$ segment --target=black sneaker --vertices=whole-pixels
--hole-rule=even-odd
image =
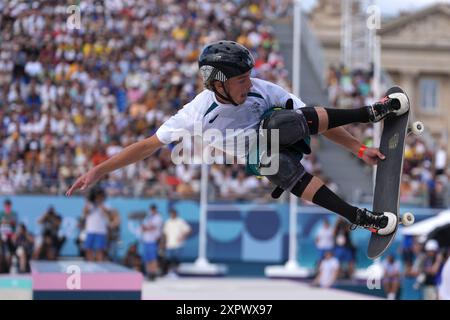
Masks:
[[[405,94],[401,93],[394,93],[384,97],[384,98],[379,101],[368,107],[369,116],[370,122],[378,122],[382,120],[390,114],[396,114],[397,116],[401,115],[405,113],[409,110],[409,102],[408,98]]]
[[[388,212],[382,213],[372,212],[366,209],[357,209],[357,213],[356,222],[352,227],[353,231],[357,227],[361,227],[367,229],[372,232],[381,235],[387,235],[395,231],[396,226],[397,222],[397,216],[392,213]]]

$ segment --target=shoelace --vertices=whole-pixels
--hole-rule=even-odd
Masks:
[[[350,229],[352,231],[356,230],[358,227],[359,226],[360,226],[367,229],[380,229],[380,227],[375,225],[377,221],[378,216],[374,214],[367,210],[364,210],[364,216],[365,218],[363,219],[364,223],[362,223],[359,225],[355,224],[351,224]]]
[[[380,105],[383,105],[387,103],[389,103],[390,99],[390,98],[386,96],[387,97],[385,97],[377,103]],[[374,110],[377,114],[377,116],[381,116],[381,117],[385,116],[388,112],[383,112],[374,108]],[[384,111],[385,111],[385,109],[381,109]]]
[[[382,98],[379,102],[383,104],[384,103],[390,99],[388,96],[386,96]]]

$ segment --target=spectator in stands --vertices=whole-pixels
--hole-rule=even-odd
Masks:
[[[158,259],[159,243],[161,236],[163,224],[163,220],[160,214],[157,209],[156,205],[152,204],[150,208],[149,212],[143,221],[141,227],[143,245],[144,259],[145,267],[148,279],[154,281],[158,273]]]
[[[75,240],[75,243],[78,249],[79,256],[85,258],[86,256],[85,254],[86,252],[84,248],[84,243],[86,239],[86,219],[84,216],[80,216],[78,220],[78,222],[77,226],[79,231],[77,236]]]
[[[11,238],[15,231],[16,227],[18,223],[18,216],[16,212],[12,208],[12,203],[10,199],[5,199],[3,209],[0,213],[0,225],[1,235],[4,240],[7,239]]]
[[[323,288],[331,288],[335,284],[339,277],[339,271],[340,265],[338,259],[334,257],[333,251],[330,250],[325,252],[324,259],[320,263],[319,269],[319,273],[313,281],[312,285],[315,286],[317,285]]]
[[[34,238],[28,231],[25,225],[20,223],[17,231],[13,238],[13,242],[15,250],[15,254],[18,260],[18,273],[28,273],[31,271],[30,266],[30,260],[33,252]]]
[[[448,191],[445,183],[443,179],[441,178],[435,178],[434,180],[430,181],[430,195],[429,206],[432,208],[441,208],[443,209],[448,207],[447,204],[447,199]]]
[[[340,270],[340,277],[347,278],[352,278],[354,270],[355,258],[354,254],[355,250],[350,235],[349,224],[343,219],[339,218],[336,223],[334,230],[334,239],[335,243],[334,250],[334,255],[339,261],[341,267]],[[346,266],[346,268],[343,267]]]
[[[0,234],[2,242],[2,249],[3,255],[6,260],[8,266],[12,265],[11,264],[12,256],[14,252],[13,236],[16,231],[16,227],[18,223],[18,216],[16,212],[12,208],[12,203],[10,199],[6,199],[4,202],[3,209],[0,213]]]
[[[437,276],[442,267],[443,262],[444,263],[442,254],[439,251],[439,245],[436,240],[430,239],[425,243],[424,252],[417,260],[413,272],[417,277],[416,284],[415,288],[422,287],[423,300],[437,300],[438,296],[437,287]]]
[[[141,256],[139,255],[138,248],[138,243],[136,242],[130,245],[123,259],[123,260],[122,264],[127,267],[135,270],[139,272],[143,272],[143,264]]]
[[[56,254],[58,258],[60,255],[61,250],[63,246],[66,241],[66,236],[65,236],[61,227],[63,222],[63,219],[61,215],[58,215],[55,220],[56,220],[56,224],[58,227],[58,231],[56,239]]]
[[[396,260],[394,255],[390,254],[387,258],[383,263],[383,286],[388,300],[394,300],[398,299],[398,295],[400,288],[401,279],[401,275],[400,262]]]
[[[10,266],[9,251],[10,250],[6,251],[7,249],[8,248],[0,236],[0,274],[5,273],[9,273]]]
[[[50,231],[46,231],[42,234],[42,238],[39,244],[34,253],[34,259],[41,260],[57,260],[57,251],[56,247],[54,243],[54,239]]]
[[[181,257],[182,249],[184,245],[186,239],[191,232],[191,228],[187,222],[179,216],[175,209],[170,209],[170,217],[164,224],[163,229],[165,253],[167,264],[168,274],[173,277],[176,273]]]
[[[319,229],[315,239],[316,246],[319,252],[319,263],[324,257],[326,252],[331,251],[334,249],[334,231],[327,218],[323,218],[323,223]]]
[[[441,143],[435,154],[435,160],[434,164],[435,170],[435,175],[438,177],[445,174],[447,166],[447,158],[446,145],[445,143]]]
[[[50,206],[46,212],[42,216],[37,222],[42,225],[41,235],[43,240],[41,245],[36,248],[35,257],[39,259],[56,259],[59,255],[60,250],[65,241],[65,236],[60,234],[60,229],[62,221],[62,217],[58,214],[56,212],[53,206]]]
[[[118,254],[120,239],[120,230],[121,222],[120,215],[118,211],[113,209],[110,213],[108,226],[107,241],[107,246],[108,256],[111,261],[117,262],[119,258],[118,259]]]
[[[252,193],[259,185],[257,178],[254,176],[247,177],[244,171],[239,171],[236,178],[232,181],[231,185],[233,192],[233,198],[237,201],[243,201],[250,198]]]
[[[410,276],[415,258],[414,246],[415,244],[416,238],[413,236],[406,235],[403,237],[402,252],[402,260],[404,264],[404,272],[406,276]]]
[[[97,188],[92,188],[88,199],[83,210],[83,214],[86,219],[86,239],[84,245],[86,252],[86,259],[89,261],[104,261],[107,247],[107,228],[112,210],[112,208],[105,203],[106,196],[104,190]]]

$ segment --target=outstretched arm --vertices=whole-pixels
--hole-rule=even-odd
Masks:
[[[376,148],[368,148],[364,150],[361,150],[362,143],[359,141],[344,128],[342,127],[336,127],[338,128],[331,129],[323,133],[323,135],[332,141],[343,146],[355,155],[360,156],[361,151],[362,155],[361,159],[370,165],[377,165],[379,159],[385,160],[385,156]]]
[[[158,149],[164,145],[155,135],[152,136],[129,146],[113,157],[96,166],[80,177],[76,181],[69,189],[66,193],[67,197],[71,195],[78,189],[82,190],[97,182],[101,178],[108,173],[144,159],[148,157]]]

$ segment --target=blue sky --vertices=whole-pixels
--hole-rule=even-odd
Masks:
[[[375,0],[375,3],[380,6],[382,14],[389,15],[396,14],[400,11],[407,11],[416,10],[438,2],[446,3],[450,3],[450,0]],[[317,0],[302,0],[303,6],[304,9],[308,10],[313,7]]]

